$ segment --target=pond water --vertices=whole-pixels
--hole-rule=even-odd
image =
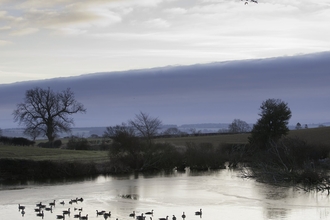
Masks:
[[[296,220],[306,219],[311,220],[330,219],[329,197],[325,194],[307,193],[291,188],[270,186],[247,179],[239,178],[239,172],[226,169],[209,172],[191,172],[166,174],[162,173],[154,175],[141,174],[121,176],[100,176],[96,178],[72,181],[49,182],[41,183],[30,182],[18,185],[0,185],[0,220],[53,220],[65,210],[70,208],[71,214],[66,216],[65,220],[75,220],[74,215],[80,213],[78,209],[82,209],[81,215],[85,217],[88,213],[88,220],[103,220],[104,216],[97,216],[96,211],[111,211],[111,217],[107,220],[115,220],[134,219],[128,215],[134,211],[138,216],[154,209],[154,215],[146,217],[146,220],[164,218],[168,215],[170,220],[174,214],[179,220],[185,211],[186,220],[217,220],[228,219],[232,220],[251,219],[256,220],[267,219]],[[51,212],[45,210],[43,218],[36,215],[35,209],[38,202],[47,205],[56,199],[56,205]],[[83,202],[69,204],[69,200],[83,197]],[[23,217],[18,209],[18,204],[25,206],[25,213]],[[203,216],[194,215],[201,207]],[[129,199],[127,195],[133,195]],[[64,205],[59,203],[65,201]]]

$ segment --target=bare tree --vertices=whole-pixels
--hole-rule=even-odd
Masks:
[[[135,119],[129,121],[129,124],[136,129],[138,135],[142,137],[146,138],[150,145],[151,142],[151,139],[156,135],[162,124],[162,121],[157,118],[152,118],[154,117],[149,116],[149,114],[143,112],[139,112],[141,113],[135,115]]]
[[[232,123],[228,126],[228,129],[230,133],[242,133],[251,131],[251,127],[246,122],[239,119],[234,119]]]
[[[76,101],[74,94],[69,88],[61,92],[56,93],[49,88],[47,89],[37,88],[31,89],[26,91],[24,102],[17,105],[17,109],[13,113],[15,121],[26,126],[24,133],[29,134],[34,134],[39,133],[46,136],[51,143],[59,132],[69,132],[74,122],[73,118],[69,117],[71,115],[77,113],[83,113],[87,111],[82,104]]]

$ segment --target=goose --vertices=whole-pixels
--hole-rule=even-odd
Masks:
[[[66,203],[63,201],[61,201],[60,204],[64,205]]]
[[[106,212],[104,211],[100,211],[96,210],[97,216],[100,215],[102,215]]]
[[[25,214],[25,211],[23,209],[21,212],[22,216],[26,215]]]
[[[159,220],[168,220],[168,216],[165,217],[167,218],[159,218]]]
[[[46,207],[45,210],[48,211],[52,211],[52,206],[48,207]]]
[[[83,209],[84,208],[79,208],[78,211],[82,211]]]
[[[42,210],[42,212],[35,214],[40,217],[44,217],[44,212]]]
[[[81,212],[78,213],[80,214],[76,214],[75,213],[74,218],[80,218],[81,216]]]
[[[83,198],[79,198],[78,200],[78,198],[75,200],[82,202],[83,202]]]
[[[132,212],[134,213],[129,214],[129,217],[135,217],[135,211]]]
[[[18,205],[18,209],[20,210],[24,210],[25,208],[26,207],[19,204]]]
[[[53,202],[49,203],[50,206],[54,206],[55,208],[55,199]]]
[[[111,217],[111,211],[107,212],[109,213],[104,213],[103,215],[105,219],[108,219],[106,218]]]
[[[151,212],[147,212],[144,214],[149,215],[153,215],[153,211],[155,210],[151,210]]]
[[[182,217],[184,220],[186,217],[185,212],[183,212]]]
[[[199,210],[201,211],[197,211],[196,210],[195,215],[202,215],[202,209]]]
[[[57,215],[57,219],[65,219],[65,215],[64,214],[62,215]]]
[[[41,208],[37,208],[33,210],[36,212],[41,212]]]
[[[174,216],[173,214],[172,220],[176,220],[175,214]]]
[[[136,219],[139,220],[144,220],[145,219],[145,215],[144,217],[143,212],[140,216],[136,216]]]
[[[82,216],[81,215],[80,220],[88,220],[88,214],[85,215],[87,216]]]
[[[67,209],[69,210],[65,210],[64,209],[63,214],[70,214],[70,208]]]
[[[40,202],[35,205],[38,207],[40,207],[42,204],[42,202]]]

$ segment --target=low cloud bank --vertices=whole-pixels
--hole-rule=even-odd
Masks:
[[[250,123],[254,123],[258,117],[259,107],[262,101],[269,98],[279,98],[288,103],[293,115],[290,123],[320,123],[330,121],[330,88],[329,84],[330,80],[330,52],[305,55],[264,59],[224,62],[186,66],[175,66],[119,72],[99,73],[88,74],[75,77],[58,78],[36,81],[31,81],[0,85],[0,128],[18,127],[13,121],[12,111],[16,108],[16,104],[23,101],[25,91],[38,86],[44,88],[49,87],[56,91],[70,87],[75,93],[76,99],[84,104],[87,109],[87,114],[80,114],[75,116],[76,126],[106,126],[118,124],[132,118],[140,111],[148,112],[152,116],[158,116],[165,124],[216,123],[228,123],[237,117]]]

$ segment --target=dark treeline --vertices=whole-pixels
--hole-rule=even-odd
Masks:
[[[12,137],[0,136],[0,143],[4,144],[5,145],[25,146],[31,146],[35,144],[35,142],[30,140],[26,138],[20,137]]]

